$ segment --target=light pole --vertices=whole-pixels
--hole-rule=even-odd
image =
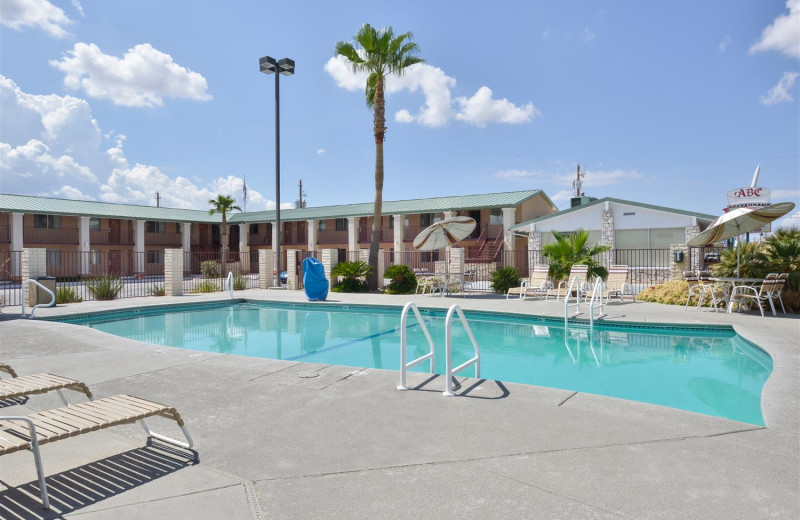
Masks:
[[[281,268],[280,197],[280,127],[279,104],[279,75],[294,75],[295,65],[294,59],[284,58],[277,61],[268,55],[259,59],[260,72],[267,74],[275,74],[275,157],[276,161],[275,172],[276,194],[275,244],[276,258],[277,286],[281,287],[281,278],[280,280]]]

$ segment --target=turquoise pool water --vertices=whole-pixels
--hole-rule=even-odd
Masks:
[[[466,315],[481,349],[481,374],[483,378],[592,393],[678,408],[763,426],[760,392],[772,369],[772,360],[765,352],[742,339],[729,328],[659,327],[636,325],[599,325],[590,332],[587,327],[571,326],[565,331],[563,321],[527,316],[466,311]],[[155,344],[208,352],[341,365],[399,370],[399,330],[401,309],[392,307],[340,306],[324,304],[284,304],[238,301],[231,302],[104,313],[58,320],[87,326],[118,336]],[[436,373],[444,373],[444,311],[422,310],[423,317],[437,347]],[[453,338],[454,366],[464,362],[474,354],[462,325],[455,323]],[[415,319],[409,318],[408,360],[427,353],[427,342]],[[413,370],[427,371],[427,361]],[[474,376],[472,367],[459,375]]]

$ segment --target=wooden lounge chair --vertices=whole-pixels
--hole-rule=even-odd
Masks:
[[[61,390],[70,390],[82,392],[91,400],[93,397],[91,392],[85,383],[67,378],[51,374],[41,373],[24,376],[15,376],[11,379],[0,380],[0,400],[10,399],[30,395],[41,394],[53,391],[56,391],[64,404],[69,406],[69,403]]]
[[[584,283],[588,272],[588,266],[582,264],[572,265],[569,275],[566,280],[561,280],[557,288],[547,290],[545,297],[546,301],[551,296],[555,296],[557,301],[562,296],[566,297],[568,292],[571,281],[576,277],[578,277],[581,285]],[[580,293],[581,287],[579,284],[578,290]]]
[[[734,287],[731,292],[730,301],[728,308],[728,314],[730,314],[734,303],[739,303],[739,312],[741,312],[744,301],[749,300],[756,303],[761,313],[764,318],[764,312],[763,308],[764,304],[769,303],[773,316],[777,315],[771,295],[778,277],[778,273],[769,273],[758,288],[752,286],[740,285]]]
[[[629,267],[626,265],[612,265],[609,269],[609,274],[603,285],[602,298],[608,302],[613,295],[617,295],[624,304],[625,295],[629,295],[634,302],[636,297],[633,293],[632,288],[627,282]],[[586,290],[585,296],[587,300],[591,297],[591,287],[595,284],[591,284]]]
[[[526,296],[545,296],[548,288],[548,283],[549,265],[536,265],[533,269],[528,279],[522,281],[522,286],[509,288],[507,295],[508,300],[512,294],[518,295],[520,299],[524,300]]]
[[[38,412],[25,416],[0,416],[0,456],[22,450],[29,449],[33,452],[38,476],[42,502],[46,510],[50,508],[48,495],[40,453],[40,445],[60,440],[98,430],[139,421],[149,436],[180,447],[188,449],[193,446],[193,442],[180,415],[174,408],[125,394],[56,409]],[[160,416],[176,421],[183,433],[187,442],[175,440],[152,431],[144,420],[154,416]]]

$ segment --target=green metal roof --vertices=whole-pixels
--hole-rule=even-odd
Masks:
[[[207,211],[171,208],[112,203],[51,198],[22,195],[0,194],[0,211],[7,212],[15,212],[100,217],[131,219],[135,220],[168,221],[214,223],[221,222],[221,214],[209,215]]]
[[[655,205],[609,197],[605,197],[585,204],[540,217],[518,224],[511,228],[513,230],[518,230],[527,226],[547,220],[560,217],[566,214],[581,210],[607,202],[629,205],[643,208],[695,217],[699,219],[713,221],[718,216]]]
[[[207,211],[63,199],[11,194],[0,194],[0,211],[132,219],[139,220],[221,223],[221,214],[209,215]],[[386,215],[426,213],[475,209],[491,209],[517,206],[530,198],[540,195],[555,208],[552,202],[542,190],[525,190],[521,191],[440,197],[394,201],[384,201],[382,214]],[[373,202],[281,210],[281,221],[296,221],[369,216],[373,215]],[[267,211],[228,214],[229,223],[268,222],[275,220],[275,210]]]
[[[415,199],[383,202],[382,215],[425,213],[477,209],[491,209],[517,206],[527,200],[541,194],[555,209],[555,206],[542,190],[525,190],[521,191]],[[373,203],[361,203],[341,205],[313,207],[295,209],[281,209],[281,221],[315,220],[337,218],[371,216],[373,212]],[[248,222],[267,222],[275,220],[275,211],[236,213],[227,217],[230,223]]]

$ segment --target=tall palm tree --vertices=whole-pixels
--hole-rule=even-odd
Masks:
[[[216,199],[211,199],[207,202],[212,206],[209,210],[209,215],[213,215],[216,213],[222,214],[222,257],[223,267],[227,257],[228,243],[227,236],[228,232],[227,217],[227,213],[234,210],[242,211],[240,207],[234,204],[237,202],[229,195],[218,195]]]
[[[358,31],[353,42],[338,42],[335,47],[335,54],[344,57],[350,64],[354,72],[365,72],[369,74],[365,89],[367,107],[373,110],[373,129],[376,149],[375,172],[375,201],[368,263],[372,270],[367,280],[369,289],[374,291],[377,287],[377,259],[380,235],[382,208],[382,193],[384,177],[383,145],[386,131],[384,90],[386,78],[391,74],[402,75],[408,67],[425,61],[417,56],[418,48],[417,44],[411,41],[413,37],[412,33],[408,32],[395,36],[392,27],[377,29],[365,23]]]
[[[543,254],[550,259],[550,276],[555,280],[560,280],[567,277],[573,265],[588,265],[587,279],[594,277],[599,277],[606,281],[609,271],[592,257],[598,255],[611,249],[611,246],[603,244],[588,245],[590,233],[582,229],[578,229],[575,233],[562,234],[552,230],[556,242],[543,246]]]

